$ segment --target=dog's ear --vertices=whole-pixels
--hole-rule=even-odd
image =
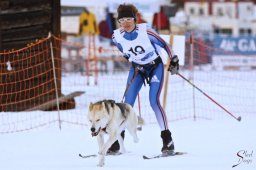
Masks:
[[[113,100],[111,100],[111,107],[113,108],[115,104],[115,101]]]
[[[93,103],[90,103],[89,108],[90,111],[92,111],[93,105]]]
[[[106,104],[103,100],[102,104],[102,108],[105,108],[105,104]]]

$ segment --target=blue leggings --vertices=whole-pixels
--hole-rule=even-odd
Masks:
[[[150,104],[152,108],[155,113],[155,115],[161,130],[167,130],[168,128],[168,124],[167,117],[164,110],[161,105],[159,100],[164,80],[164,67],[162,63],[161,63],[151,72],[152,77],[150,83],[149,98]],[[144,82],[142,76],[139,74],[134,75],[135,70],[134,67],[131,67],[129,73],[127,81],[127,86],[128,88],[125,95],[124,102],[129,104],[132,106],[134,106],[135,101],[138,94]],[[150,70],[149,71],[145,71],[147,75],[148,73],[149,75]]]

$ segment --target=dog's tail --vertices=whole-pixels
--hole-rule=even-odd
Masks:
[[[142,125],[144,125],[144,119],[140,116],[136,117],[138,118],[138,125],[137,130],[141,131],[142,129]]]
[[[138,125],[144,125],[144,119],[140,116],[138,116]]]

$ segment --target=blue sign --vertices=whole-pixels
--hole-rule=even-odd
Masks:
[[[231,37],[224,37],[216,36],[214,39],[214,47],[215,49],[214,54],[217,55],[219,54],[224,55],[235,55],[239,54],[242,55],[256,55],[256,37],[250,36]]]

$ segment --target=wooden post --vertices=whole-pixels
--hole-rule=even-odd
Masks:
[[[193,32],[190,37],[190,49],[189,64],[189,68],[190,72],[189,77],[190,81],[192,81],[193,83],[194,79],[194,57],[193,53],[194,49],[194,43],[193,45],[194,39]],[[195,101],[195,88],[193,88],[193,95],[192,93],[193,97],[193,117],[195,121],[196,119],[196,109],[195,104],[196,106]]]
[[[0,23],[0,52],[4,50],[2,49],[2,28],[1,28],[1,23]],[[0,21],[1,22],[1,21]]]
[[[163,108],[166,112],[166,104],[167,98],[168,88],[169,74],[168,69],[170,62],[170,58],[168,55],[167,60],[166,67],[165,71],[166,69],[165,74],[166,72],[165,79],[164,89],[163,102]],[[173,36],[174,35],[170,34],[170,43],[171,47],[173,43]]]
[[[56,103],[58,112],[59,128],[61,131],[61,121],[60,114],[59,101],[58,88],[57,83],[57,79],[55,67],[54,53],[53,51],[52,38],[51,33],[49,33],[50,41],[50,43],[51,56],[52,62],[53,71],[54,81],[55,91],[56,99]]]
[[[95,73],[94,78],[94,85],[98,85],[98,56],[96,54],[97,52],[95,38],[96,38],[96,34],[93,33],[91,38],[92,38],[93,57],[94,62],[93,66],[94,64],[93,72]]]

